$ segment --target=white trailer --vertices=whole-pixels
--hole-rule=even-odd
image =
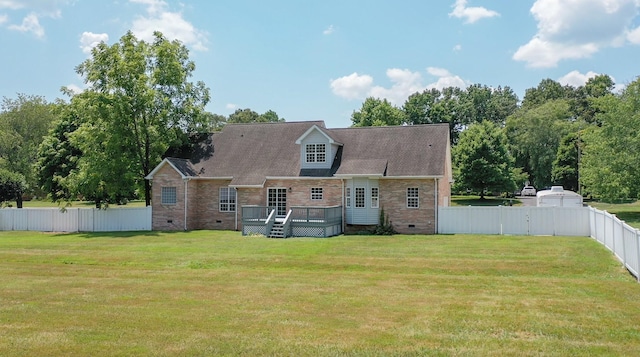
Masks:
[[[552,206],[561,207],[583,207],[583,200],[582,196],[577,193],[572,191],[564,190],[562,186],[554,186],[549,190],[538,191],[536,195],[537,205],[539,207],[548,207]]]

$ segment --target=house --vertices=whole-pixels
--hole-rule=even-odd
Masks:
[[[447,124],[329,129],[319,121],[225,125],[221,132],[210,134],[193,150],[182,157],[167,157],[145,178],[152,181],[152,226],[154,230],[178,230],[209,229],[242,230],[243,234],[259,233],[269,236],[330,236],[340,234],[347,230],[359,230],[378,224],[382,208],[397,232],[431,234],[436,232],[438,206],[449,205],[452,178],[449,137],[449,128]]]

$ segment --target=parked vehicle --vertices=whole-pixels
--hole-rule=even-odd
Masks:
[[[531,186],[524,186],[524,187],[521,191],[521,196],[536,196],[536,191],[535,187]]]

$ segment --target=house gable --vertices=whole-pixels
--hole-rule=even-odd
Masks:
[[[328,134],[317,125],[313,125],[299,138],[294,142],[300,146],[300,164],[302,170],[330,169],[333,165],[341,144],[337,142]]]
[[[182,179],[187,179],[185,178],[196,176],[197,174],[190,161],[185,159],[171,158],[165,158],[162,162],[155,167],[144,179],[153,180],[153,177],[166,165],[168,165],[176,171],[180,175]]]

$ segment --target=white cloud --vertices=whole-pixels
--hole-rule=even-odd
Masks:
[[[408,96],[416,92],[424,90],[424,86],[422,83],[422,76],[417,72],[412,72],[407,69],[401,69],[393,68],[386,71],[386,75],[393,84],[390,88],[385,88],[381,86],[374,86],[369,92],[369,96],[388,99],[393,104],[398,105],[402,105]]]
[[[453,51],[456,51],[457,52],[462,50],[462,45],[458,44],[453,47]]]
[[[465,19],[465,23],[471,24],[476,22],[481,19],[495,17],[500,15],[498,12],[481,7],[467,7],[467,0],[457,0],[453,6],[454,10],[449,14],[450,17],[454,17],[458,18]]]
[[[30,32],[34,34],[37,38],[43,38],[45,34],[44,29],[39,22],[38,16],[34,13],[31,13],[25,17],[22,21],[21,25],[11,25],[7,27],[11,30],[22,32]]]
[[[239,107],[235,104],[231,103],[227,103],[226,105],[226,109],[233,110],[237,109]]]
[[[189,22],[184,19],[182,13],[169,11],[167,2],[160,0],[130,0],[131,2],[146,5],[147,16],[139,16],[133,21],[132,28],[132,32],[140,39],[147,41],[152,41],[154,32],[159,31],[170,40],[176,39],[195,50],[202,51],[206,51],[206,32],[197,29]]]
[[[8,0],[0,0],[0,9],[4,9],[17,10],[22,8],[25,6],[24,2],[20,1]]]
[[[83,32],[80,39],[80,47],[85,54],[90,54],[92,49],[96,46],[101,42],[107,42],[109,38],[108,34],[104,33],[100,34],[89,32]]]
[[[579,87],[584,85],[589,79],[597,76],[599,74],[592,71],[586,72],[588,73],[583,74],[576,70],[575,70],[568,73],[562,77],[558,79],[558,83],[565,85],[569,85],[575,87]]]
[[[427,72],[433,76],[438,77],[437,81],[426,86],[430,89],[434,88],[439,90],[450,87],[466,88],[470,83],[464,80],[460,77],[456,75],[451,74],[448,70],[442,68],[434,67],[428,67]]]
[[[629,27],[636,16],[640,7],[640,1],[636,0],[537,0],[533,5],[530,11],[538,23],[538,30],[534,37],[526,44],[521,46],[513,56],[514,60],[526,62],[529,67],[555,67],[561,60],[586,58],[606,47],[619,46],[624,44],[625,38],[632,42],[636,38],[634,33],[629,31]]]
[[[84,88],[74,84],[70,84],[64,87],[70,91],[74,94],[79,94],[83,92],[84,92]]]
[[[629,31],[627,34],[627,40],[632,43],[635,44],[640,44],[640,27],[638,27],[633,30]]]
[[[15,31],[34,34],[37,38],[43,38],[45,35],[44,27],[40,24],[40,18],[45,17],[56,19],[61,18],[62,14],[60,7],[69,3],[71,0],[49,0],[45,1],[39,0],[0,0],[0,9],[6,9],[10,11],[23,10],[30,10],[29,14],[23,18],[20,24],[12,24],[7,26],[8,29]],[[5,14],[0,15],[0,24],[9,23],[9,15]]]
[[[323,31],[323,34],[326,35],[330,35],[334,33],[335,31],[335,27],[333,25],[329,25],[329,27]]]
[[[398,106],[402,105],[411,94],[422,91],[428,88],[433,88],[440,89],[448,87],[453,87],[466,88],[468,82],[444,69],[435,67],[428,67],[427,72],[430,76],[437,77],[435,82],[425,85],[422,75],[418,72],[413,72],[407,69],[390,68],[386,72],[386,76],[392,84],[389,88],[373,84],[373,77],[356,73],[336,79],[331,81],[331,87],[334,94],[350,100],[371,97],[386,99],[393,104]]]
[[[355,99],[362,98],[367,95],[373,84],[373,78],[368,75],[360,75],[356,72],[331,81],[331,87],[334,94],[347,99]]]

